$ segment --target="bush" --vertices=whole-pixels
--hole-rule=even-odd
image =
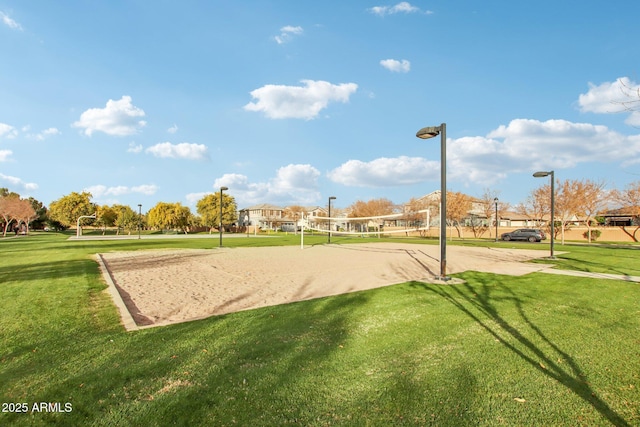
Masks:
[[[602,233],[600,230],[596,229],[592,230],[585,231],[583,234],[583,237],[588,240],[589,240],[589,233],[591,233],[591,241],[595,241],[596,240],[600,237]]]

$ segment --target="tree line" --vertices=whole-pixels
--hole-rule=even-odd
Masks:
[[[568,179],[563,181],[555,180],[555,231],[560,234],[563,244],[565,232],[574,221],[583,222],[587,228],[587,240],[591,242],[593,224],[603,224],[603,218],[597,216],[614,207],[618,208],[623,215],[631,217],[633,225],[629,230],[626,226],[621,226],[622,230],[634,240],[638,241],[640,226],[640,181],[630,183],[623,190],[607,189],[605,181],[596,181],[588,179],[574,180]],[[550,226],[551,188],[550,182],[531,191],[525,201],[514,206],[499,200],[497,191],[486,189],[479,199],[460,192],[447,192],[446,223],[457,230],[458,237],[462,237],[463,229],[470,229],[475,237],[480,237],[486,232],[492,230],[491,218],[495,221],[501,219],[509,209],[528,218],[538,226]],[[429,209],[433,215],[439,215],[440,197],[411,198],[408,203],[398,207],[385,198],[362,201],[357,201],[347,208],[350,218],[380,216],[403,212],[402,219],[412,226],[425,219],[420,211]]]
[[[109,228],[116,227],[118,233],[122,230],[129,233],[138,229],[179,230],[185,233],[194,228],[207,227],[210,232],[221,224],[227,225],[235,223],[237,206],[234,197],[227,194],[222,194],[222,218],[220,214],[220,198],[218,194],[207,194],[196,203],[196,215],[190,208],[179,203],[160,202],[143,214],[139,206],[138,213],[130,206],[121,204],[101,205],[94,203],[90,192],[73,192],[52,202],[47,210],[40,202],[32,198],[25,199],[5,188],[0,188],[0,216],[3,221],[3,236],[6,236],[7,230],[13,227],[25,226],[27,234],[30,226],[37,222],[38,227],[46,226],[55,230],[63,230],[76,225],[88,225],[100,228],[105,232]]]
[[[86,224],[101,227],[105,232],[108,227],[116,227],[130,233],[136,229],[177,230],[186,233],[191,229],[199,227],[208,227],[210,232],[215,228],[219,227],[220,223],[228,225],[236,222],[236,213],[237,207],[234,197],[227,194],[222,194],[222,218],[220,214],[220,198],[218,194],[207,194],[196,203],[196,214],[192,212],[190,208],[179,203],[159,202],[143,215],[140,206],[137,212],[129,206],[117,204],[100,206],[91,201],[92,195],[88,192],[73,192],[51,203],[49,211],[49,217],[64,227],[68,227],[74,224],[80,216],[87,216],[95,214],[96,219],[86,218],[81,221]]]
[[[222,218],[220,214],[220,193],[204,195],[196,204],[196,213],[180,203],[159,202],[145,213],[126,205],[117,204],[101,206],[92,202],[91,192],[73,192],[52,202],[48,209],[40,202],[32,198],[25,199],[5,188],[0,188],[0,217],[2,221],[3,237],[11,229],[22,227],[28,232],[29,227],[47,225],[54,229],[66,229],[77,223],[79,217],[95,215],[95,219],[85,217],[79,225],[91,225],[105,230],[111,226],[129,233],[140,228],[162,230],[179,230],[186,233],[191,229],[205,227],[212,231],[218,228],[221,223],[228,226],[237,222],[237,207],[234,197],[226,193],[222,193]],[[555,184],[555,222],[557,231],[564,241],[564,232],[577,217],[586,224],[590,240],[592,224],[597,222],[597,215],[615,205],[624,210],[624,214],[634,219],[632,229],[622,228],[635,242],[640,228],[640,181],[630,183],[623,190],[607,189],[604,181],[582,180],[557,180]],[[535,221],[540,226],[544,218],[550,216],[551,189],[549,182],[531,191],[525,201],[513,207],[506,203],[498,200],[498,192],[486,189],[481,197],[477,198],[458,192],[447,192],[447,225],[455,227],[460,238],[464,228],[471,229],[475,237],[481,237],[487,230],[491,231],[490,218],[501,217],[510,209]],[[413,198],[400,207],[384,197],[367,201],[358,200],[345,209],[333,208],[336,215],[347,210],[350,218],[380,216],[403,212],[403,219],[412,225],[425,219],[419,211],[429,209],[435,217],[439,212],[439,197],[429,198]],[[285,216],[294,220],[300,218],[305,212],[305,207],[294,205],[284,209]],[[480,209],[479,215],[469,214]]]

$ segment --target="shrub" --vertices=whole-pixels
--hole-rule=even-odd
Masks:
[[[592,230],[585,231],[583,234],[583,237],[588,240],[589,240],[589,233],[591,233],[591,241],[594,241],[598,239],[601,235],[602,234],[600,230],[596,229]]]

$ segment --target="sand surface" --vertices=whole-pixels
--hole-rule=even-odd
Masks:
[[[432,282],[439,273],[439,246],[415,244],[368,243],[341,245],[319,245],[303,248],[292,246],[281,247],[162,250],[106,253],[100,255],[108,271],[104,273],[115,286],[114,299],[120,297],[138,327],[163,325],[203,318],[215,315],[374,288],[415,280]],[[520,275],[549,268],[544,265],[522,263],[527,260],[548,256],[548,251],[449,246],[447,250],[447,274],[470,270],[505,274]]]

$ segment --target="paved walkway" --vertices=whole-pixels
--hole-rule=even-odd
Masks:
[[[215,240],[219,239],[219,233],[216,232],[211,234],[164,234],[144,235],[138,236],[137,234],[107,235],[94,235],[72,236],[67,239],[69,240],[81,241],[88,240],[136,240],[140,239],[144,240],[163,239],[208,239]],[[234,238],[258,237],[259,238],[278,238],[278,235],[249,235],[241,233],[230,233],[226,234],[223,234],[223,239]]]
[[[621,275],[604,273],[599,273],[579,271],[567,270],[561,270],[550,268],[539,271],[539,272],[550,274],[563,275],[567,275],[571,276],[591,278],[602,279],[621,280],[631,282],[640,283],[640,277],[638,276]]]

